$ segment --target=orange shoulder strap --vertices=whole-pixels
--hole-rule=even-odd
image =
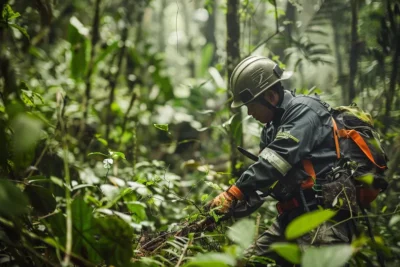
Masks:
[[[384,166],[381,166],[376,163],[369,148],[367,144],[363,138],[357,131],[353,130],[347,130],[343,129],[338,131],[338,133],[340,137],[349,138],[351,138],[363,152],[374,165],[381,169],[385,169],[388,167]]]
[[[339,144],[338,135],[339,135],[337,125],[333,117],[332,118],[333,132],[335,144],[336,150],[337,158],[340,159],[340,148]]]

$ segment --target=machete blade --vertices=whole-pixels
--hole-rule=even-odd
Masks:
[[[252,160],[257,161],[258,161],[258,157],[245,149],[239,146],[237,146],[237,148],[241,154],[242,153],[245,156]]]

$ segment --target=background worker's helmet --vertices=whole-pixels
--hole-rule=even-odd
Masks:
[[[285,72],[273,61],[265,57],[259,56],[250,56],[241,61],[235,68],[230,79],[230,85],[233,95],[233,102],[231,106],[233,108],[237,108],[254,100],[273,85],[282,80],[290,78],[292,72]]]

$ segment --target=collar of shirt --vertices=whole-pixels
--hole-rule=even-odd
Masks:
[[[280,121],[284,113],[286,108],[291,100],[294,98],[293,94],[289,91],[288,90],[284,90],[284,95],[282,103],[276,108],[275,115],[273,120],[272,123],[276,126],[280,124]]]

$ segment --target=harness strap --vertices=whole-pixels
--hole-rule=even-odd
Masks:
[[[369,148],[367,144],[360,134],[357,131],[353,130],[348,130],[342,129],[338,131],[339,136],[343,138],[351,138],[357,145],[368,158],[374,165],[381,169],[385,169],[388,167],[386,166],[381,166],[376,163]]]
[[[333,132],[335,144],[336,151],[337,157],[337,159],[340,159],[340,149],[338,135],[339,135],[338,128],[336,122],[332,116],[332,118]]]
[[[304,191],[304,189],[308,189],[313,188],[316,178],[315,169],[314,171],[313,165],[311,161],[306,159],[302,161],[304,170],[305,170],[308,175],[309,173],[309,178],[301,184],[301,187]]]

